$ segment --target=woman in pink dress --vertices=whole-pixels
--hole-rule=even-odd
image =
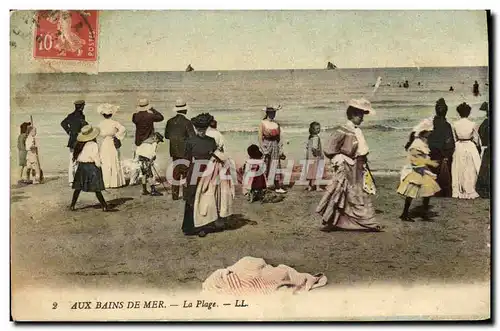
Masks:
[[[375,193],[375,188],[373,184],[373,179],[366,163],[369,149],[363,134],[358,126],[362,123],[365,114],[374,114],[370,102],[364,99],[352,100],[348,103],[347,114],[348,121],[334,132],[324,148],[324,155],[332,161],[332,179],[315,211],[322,216],[322,222],[324,226],[321,230],[327,232],[340,229],[345,230],[381,231],[381,226],[375,221],[375,211],[372,205],[370,195]]]

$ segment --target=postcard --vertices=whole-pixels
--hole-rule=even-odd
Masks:
[[[10,178],[11,316],[14,321],[372,321],[487,320],[491,317],[490,111],[489,12],[481,10],[462,11],[206,10],[12,10],[10,14]]]

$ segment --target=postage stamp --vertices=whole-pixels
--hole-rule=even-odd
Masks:
[[[43,10],[36,13],[36,27],[34,35],[33,52],[35,58],[44,59],[77,60],[84,61],[96,61],[98,52],[98,10]]]

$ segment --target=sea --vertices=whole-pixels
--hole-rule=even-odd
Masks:
[[[472,108],[471,117],[479,126],[486,114],[478,109],[483,101],[488,101],[489,87],[488,67],[467,67],[421,68],[406,68],[339,69],[333,70],[279,70],[233,71],[153,72],[106,72],[93,75],[70,73],[26,74],[11,75],[11,170],[17,174],[17,138],[20,124],[32,117],[38,133],[40,162],[45,175],[66,175],[68,161],[67,136],[59,124],[74,109],[73,100],[82,99],[86,101],[85,114],[88,122],[97,126],[103,117],[96,112],[100,103],[112,103],[121,106],[114,118],[125,126],[128,132],[120,151],[122,160],[133,158],[135,127],[131,120],[139,98],[148,98],[153,106],[165,116],[165,121],[156,124],[155,129],[163,134],[167,119],[175,115],[173,109],[176,99],[183,98],[190,107],[188,118],[207,111],[214,116],[225,139],[227,154],[239,163],[245,160],[247,146],[257,142],[258,125],[264,116],[263,108],[268,104],[283,105],[276,118],[283,128],[284,151],[288,159],[298,162],[304,158],[309,125],[313,121],[320,122],[322,129],[320,136],[324,145],[336,126],[346,123],[346,100],[363,97],[371,101],[376,113],[365,117],[361,126],[370,148],[368,159],[373,172],[381,174],[396,174],[406,162],[405,144],[412,128],[421,120],[433,116],[435,102],[442,97],[448,104],[448,118],[451,123],[459,118],[455,107],[466,101]],[[158,164],[165,169],[170,161],[168,140],[158,148]],[[474,96],[472,92],[473,82],[478,80],[481,96]],[[382,79],[380,86],[374,91],[378,76]],[[408,81],[409,88],[402,87],[403,81]]]

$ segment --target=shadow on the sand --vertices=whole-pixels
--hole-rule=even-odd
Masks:
[[[19,202],[20,201],[24,199],[27,199],[28,197],[23,195],[13,194],[10,199],[11,203]]]
[[[44,178],[42,183],[40,184],[42,184],[53,181],[57,180],[61,178],[60,176],[56,176],[52,177]]]
[[[44,178],[42,182],[38,184],[33,184],[33,182],[32,181],[28,182],[21,182],[19,181],[14,184],[11,184],[10,188],[13,189],[23,188],[31,186],[37,186],[42,185],[49,182],[57,180],[62,177],[56,176],[52,177]]]
[[[108,206],[111,208],[115,208],[129,201],[134,199],[130,197],[125,197],[123,198],[118,198],[107,201]],[[99,204],[93,204],[95,205],[86,206],[78,209],[84,210],[82,209],[87,209],[91,208],[96,209],[100,209],[103,207]]]
[[[233,214],[226,219],[226,224],[225,222],[224,230],[235,230],[240,228],[248,224],[249,225],[257,225],[258,223],[245,218],[242,214]]]
[[[423,218],[425,215],[426,214],[425,209],[423,206],[416,206],[409,211],[409,216],[412,218]],[[429,220],[430,221],[432,221],[437,215],[438,217],[438,213],[431,211],[433,207],[431,204],[429,207],[429,212],[427,212],[427,216]]]

